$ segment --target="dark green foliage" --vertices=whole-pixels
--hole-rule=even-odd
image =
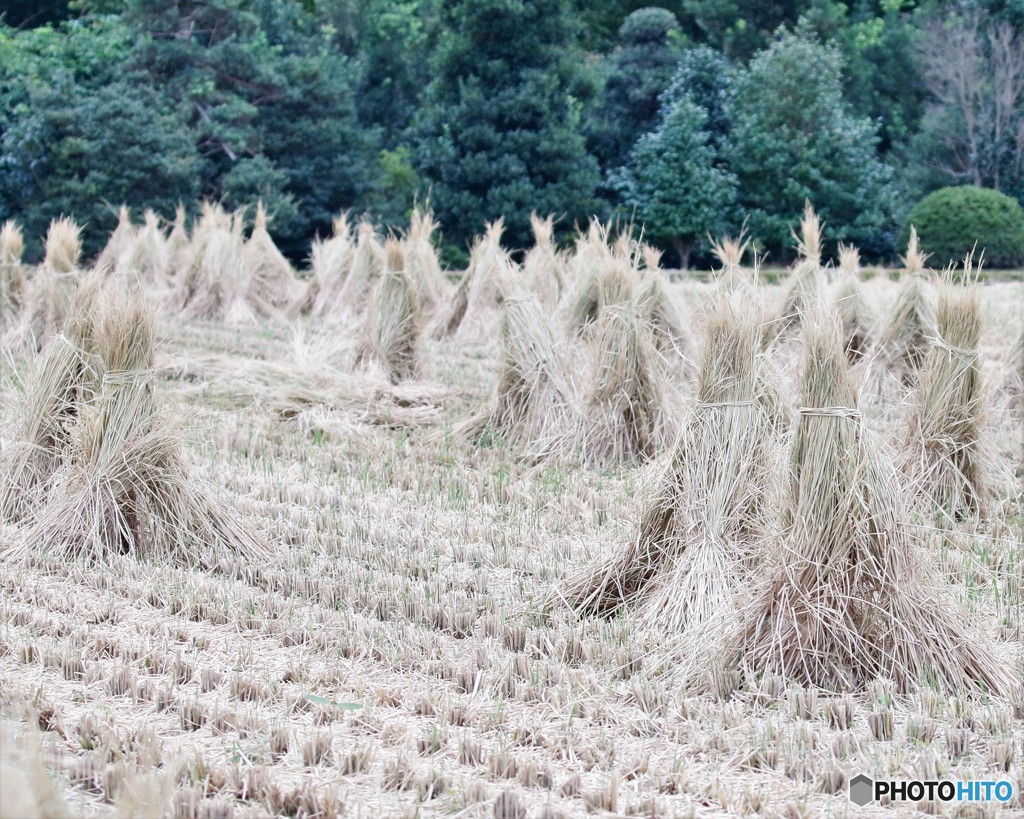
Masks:
[[[771,36],[781,25],[794,24],[813,4],[810,0],[720,0],[684,0],[685,11],[705,41],[733,59],[745,60],[767,44]]]
[[[648,237],[681,250],[699,246],[705,230],[736,229],[749,211],[748,228],[778,264],[792,253],[790,230],[808,198],[826,221],[827,253],[838,239],[858,244],[866,259],[893,259],[898,228],[913,201],[942,186],[970,181],[1024,201],[1024,165],[1018,145],[1024,111],[1016,78],[1024,75],[1020,3],[991,0],[951,4],[943,0],[655,0],[412,0],[13,0],[0,7],[0,219],[15,218],[24,225],[31,259],[49,220],[64,210],[84,224],[87,253],[102,244],[118,203],[169,213],[179,198],[192,208],[201,196],[248,208],[262,198],[271,212],[273,237],[295,262],[308,255],[310,238],[328,233],[332,217],[345,208],[401,229],[415,200],[429,198],[440,220],[449,260],[493,219],[504,215],[512,248],[530,244],[529,211],[554,212],[562,234],[591,217],[644,211]],[[718,194],[710,211],[705,183]]]
[[[177,202],[194,200],[199,191],[198,158],[175,104],[157,90],[119,78],[128,47],[126,30],[114,20],[98,20],[92,25],[73,24],[63,34],[44,28],[13,39],[0,39],[0,50],[7,59],[2,61],[0,91],[0,219],[17,218],[24,226],[30,257],[39,257],[40,241],[51,219],[70,214],[85,226],[85,253],[97,251],[116,222],[115,206],[125,203],[138,211],[149,206],[165,216],[172,215]]]
[[[850,19],[834,33],[845,57],[844,92],[852,111],[879,124],[879,149],[883,154],[906,144],[916,130],[923,114],[926,90],[917,69],[917,32],[910,14],[903,10],[904,4],[895,0],[881,3],[878,12],[872,12],[873,4],[856,5]]]
[[[717,234],[722,230],[735,202],[735,179],[715,165],[715,153],[705,129],[706,115],[702,108],[685,96],[674,104],[656,131],[641,137],[631,155],[629,165],[615,178],[624,204],[630,208],[637,222],[651,239],[671,245],[678,254],[681,268],[687,267],[692,249],[704,240],[707,233]]]
[[[450,13],[449,26],[438,47],[416,125],[415,165],[430,189],[432,205],[444,228],[447,240],[460,246],[482,231],[485,221],[505,216],[508,243],[515,248],[530,243],[529,212],[561,212],[571,220],[586,218],[594,206],[593,192],[598,180],[597,163],[587,152],[579,127],[580,115],[578,58],[572,53],[572,19],[565,0],[461,0]]]
[[[668,11],[658,8],[644,8],[635,11],[626,18],[619,31],[619,46],[607,59],[600,70],[604,77],[602,91],[587,119],[586,130],[589,148],[605,169],[617,167],[625,161],[638,136],[653,129],[659,109],[659,97],[671,81],[681,51],[672,38],[679,28],[676,18]]]
[[[806,29],[792,33],[784,33],[739,73],[731,93],[729,137],[726,152],[730,168],[739,181],[740,207],[749,217],[749,230],[777,260],[791,254],[791,229],[798,221],[808,199],[826,223],[825,240],[853,242],[870,258],[892,253],[892,213],[894,196],[890,170],[876,156],[877,134],[874,124],[851,115],[841,96],[841,56],[835,47],[823,45]]]
[[[960,262],[974,249],[977,257],[983,251],[985,266],[1000,268],[1017,267],[1024,263],[1024,210],[1016,200],[997,191],[969,185],[943,188],[928,195],[911,210],[901,236],[901,246],[905,247],[911,225],[916,227],[923,250],[931,255],[930,263],[938,267]]]
[[[295,258],[308,254],[310,234],[329,235],[332,218],[340,211],[358,205],[366,200],[372,187],[376,165],[376,134],[359,126],[354,97],[357,74],[345,58],[329,49],[324,42],[321,52],[288,55],[279,59],[277,92],[261,105],[257,125],[262,157],[272,158],[273,169],[282,176],[278,194],[292,203],[293,214],[284,206],[275,213],[271,229],[282,250]]]
[[[414,116],[425,81],[425,73],[435,39],[436,0],[370,0],[362,5],[358,52],[362,70],[358,98],[359,111],[364,122],[383,129],[386,148],[394,148]]]
[[[59,22],[69,15],[68,0],[5,0],[0,9],[0,18],[9,26],[26,28],[40,26]]]
[[[730,62],[720,53],[706,46],[698,46],[686,50],[682,55],[670,84],[664,93],[661,102],[665,110],[669,109],[685,96],[702,108],[706,117],[705,129],[716,152],[723,148],[729,129],[729,96],[735,72]]]

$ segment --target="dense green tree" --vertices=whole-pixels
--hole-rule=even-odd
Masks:
[[[521,247],[531,241],[528,219],[530,211],[567,213],[568,221],[585,218],[594,206],[593,192],[598,180],[597,162],[587,152],[580,130],[580,101],[573,96],[578,89],[579,63],[572,51],[572,20],[566,0],[461,0],[450,12],[449,23],[432,64],[432,78],[417,118],[416,166],[431,191],[431,200],[450,240],[462,244],[481,231],[485,220],[505,216],[510,244]]]
[[[685,0],[685,13],[691,20],[703,40],[732,59],[745,60],[766,45],[778,27],[793,24],[811,7],[813,0],[715,0]]]
[[[623,23],[632,13],[651,5],[651,0],[604,0],[600,3],[589,0],[573,0],[576,15],[580,21],[580,43],[585,49],[596,52],[609,52],[615,47],[620,37],[620,30]],[[684,13],[685,0],[662,0],[656,5],[669,12],[678,20]]]
[[[1018,201],[995,190],[969,185],[939,189],[930,194],[912,208],[905,222],[900,238],[900,247],[906,247],[911,226],[915,227],[919,236],[922,250],[932,256],[931,263],[939,267],[962,262],[968,253],[974,252],[976,259],[983,256],[986,266],[1000,268],[1016,267],[1024,263],[1024,211]]]
[[[631,13],[619,28],[619,46],[602,64],[603,88],[587,118],[586,129],[589,148],[605,169],[618,167],[625,161],[638,136],[653,129],[659,109],[659,97],[671,81],[680,55],[680,49],[673,37],[679,30],[679,23],[671,12],[660,8],[643,8]]]
[[[316,49],[311,39],[304,53],[285,55],[279,58],[277,69],[279,79],[274,93],[260,103],[256,129],[259,138],[260,156],[270,160],[275,170],[283,176],[275,190],[282,199],[271,228],[283,250],[296,257],[308,253],[309,236],[329,233],[331,220],[340,210],[361,205],[373,188],[377,172],[377,134],[360,126],[354,97],[357,75],[352,63],[322,40]],[[285,198],[295,204],[290,213]]]
[[[671,82],[661,98],[661,104],[667,111],[683,98],[688,98],[701,107],[706,115],[705,129],[716,152],[721,152],[729,132],[729,96],[734,74],[733,66],[723,55],[707,46],[697,46],[686,50],[681,57]]]
[[[352,64],[333,44],[334,30],[319,25],[317,19],[299,5],[278,0],[132,0],[127,18],[145,34],[134,54],[133,65],[185,107],[188,129],[203,160],[203,193],[213,199],[224,195],[231,206],[250,206],[262,198],[273,216],[272,231],[285,250],[297,257],[307,252],[310,235],[329,230],[331,217],[341,209],[358,205],[371,188],[376,167],[376,136],[359,125],[355,100],[360,77]]]
[[[65,23],[61,29],[42,28],[17,34],[0,28],[0,219],[17,218],[25,226],[31,254],[39,254],[38,238],[43,235],[50,220],[65,213],[86,225],[85,244],[87,253],[98,249],[116,220],[112,207],[124,202],[137,208],[152,207],[169,216],[179,200],[188,201],[198,195],[198,159],[175,102],[151,87],[137,85],[126,68],[132,33],[115,17]]]
[[[371,0],[364,4],[358,59],[362,70],[358,96],[359,110],[363,123],[382,129],[387,147],[392,148],[400,142],[415,113],[425,82],[424,70],[436,38],[437,0]]]
[[[822,45],[815,35],[802,29],[783,33],[736,77],[730,99],[730,131],[726,152],[730,169],[738,177],[741,207],[749,216],[750,231],[775,255],[787,255],[792,225],[799,219],[805,200],[809,200],[826,222],[826,238],[856,243],[869,257],[891,253],[893,245],[893,199],[892,174],[876,155],[877,129],[869,120],[852,116],[842,98],[841,56],[835,45]]]
[[[844,59],[844,96],[854,114],[866,117],[879,124],[879,151],[884,155],[903,148],[917,129],[924,110],[925,88],[916,64],[918,34],[911,11],[913,4],[910,0],[880,0],[876,3],[865,1],[853,4],[849,17],[831,35],[841,48]]]
[[[624,205],[628,207],[646,235],[657,242],[668,243],[677,253],[681,267],[688,268],[691,252],[701,243],[708,232],[716,234],[723,229],[735,203],[735,178],[715,165],[716,155],[706,130],[707,114],[702,108],[686,96],[675,102],[655,131],[641,137],[632,151],[628,165],[615,177]]]

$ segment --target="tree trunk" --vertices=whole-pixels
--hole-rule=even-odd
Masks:
[[[684,239],[680,236],[669,240],[671,245],[679,257],[680,268],[683,270],[689,270],[689,265],[690,257],[693,245],[693,241]]]

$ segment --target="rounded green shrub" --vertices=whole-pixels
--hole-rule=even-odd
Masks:
[[[921,200],[911,211],[902,232],[900,245],[906,248],[911,224],[916,227],[923,251],[930,254],[929,264],[936,268],[960,261],[976,246],[976,258],[983,250],[986,267],[1007,268],[1024,265],[1024,210],[1016,200],[995,190],[969,185],[939,189]]]

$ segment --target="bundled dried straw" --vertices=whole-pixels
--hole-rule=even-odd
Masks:
[[[905,385],[912,384],[927,354],[931,339],[936,336],[937,309],[935,288],[925,275],[923,266],[926,258],[920,251],[916,230],[912,228],[907,254],[903,259],[905,270],[900,287],[885,325],[879,337],[878,348],[880,358],[889,369],[900,376]]]
[[[228,554],[243,560],[266,560],[271,547],[233,518],[210,487],[200,486],[193,480],[179,454],[179,439],[158,414],[152,381],[154,316],[138,291],[114,282],[97,296],[99,311],[94,324],[94,344],[103,374],[92,396],[81,396],[73,413],[74,421],[45,506],[39,510],[22,538],[6,551],[7,558],[25,558],[44,553],[63,559],[101,563],[118,554],[160,558],[210,568]]]
[[[657,348],[654,329],[638,304],[631,302],[606,306],[599,315],[587,340],[591,367],[591,374],[578,427],[571,434],[584,466],[599,467],[649,460],[668,439],[669,392],[671,381],[664,360]]]
[[[504,229],[503,219],[499,219],[487,224],[484,236],[478,239],[472,250],[468,267],[458,285],[447,310],[443,314],[433,334],[437,339],[457,334],[477,339],[487,337],[497,322],[496,314],[502,295],[502,283],[511,279],[514,266],[507,253],[501,245],[501,239]]]
[[[786,283],[781,309],[774,329],[776,335],[784,332],[800,324],[804,314],[820,301],[823,282],[821,263],[822,237],[822,223],[808,200],[801,222],[799,234],[793,230],[793,236],[796,241],[799,257]]]
[[[71,219],[64,217],[51,222],[46,239],[44,261],[35,271],[29,282],[25,304],[25,330],[40,346],[60,330],[72,309],[79,276],[77,267],[81,253],[80,227]]]
[[[333,234],[329,239],[313,241],[311,252],[311,275],[303,295],[290,311],[293,315],[297,313],[306,314],[316,318],[329,318],[334,314],[340,303],[340,294],[351,263],[354,247],[347,213],[342,212],[333,221]]]
[[[153,210],[147,209],[144,215],[144,224],[136,232],[125,260],[128,269],[141,280],[151,285],[163,286],[167,283],[171,270],[171,249],[162,229],[159,218]]]
[[[252,298],[258,303],[267,303],[279,309],[289,307],[298,294],[299,286],[293,268],[277,247],[268,231],[268,215],[261,200],[257,205],[254,224],[250,235],[244,246],[244,260],[252,280],[251,288],[253,292]]]
[[[781,404],[775,386],[766,377],[766,362],[760,352],[760,320],[745,306],[750,302],[736,295],[719,299],[708,320],[698,387],[698,402],[687,419],[660,489],[642,517],[636,538],[610,560],[570,581],[561,594],[576,611],[606,615],[625,605],[639,605],[642,626],[686,641],[731,603],[732,595],[748,573],[744,562],[768,536],[774,522],[768,500],[774,450],[782,427]]]
[[[193,236],[191,258],[179,285],[179,302],[185,318],[207,320],[220,320],[233,325],[251,324],[279,315],[273,288],[256,279],[249,266],[250,256],[246,251],[243,213],[228,215],[220,207],[204,203],[203,214]]]
[[[5,328],[16,320],[22,305],[26,285],[22,257],[24,250],[24,243],[21,231],[16,222],[8,220],[0,230],[0,329]]]
[[[839,277],[833,289],[832,301],[841,320],[845,352],[849,361],[854,364],[866,355],[870,336],[872,322],[869,308],[865,299],[859,278],[860,264],[859,252],[856,247],[839,244],[840,270]]]
[[[925,267],[929,254],[924,253],[921,248],[918,234],[915,226],[911,225],[906,255],[900,257],[903,264],[903,272],[907,275],[918,275],[924,273],[927,268]]]
[[[166,250],[168,268],[167,272],[169,276],[176,277],[184,270],[188,263],[190,248],[190,241],[186,224],[186,211],[184,205],[179,205],[176,210],[175,219],[166,243]]]
[[[344,309],[355,315],[361,314],[365,308],[375,285],[383,272],[385,265],[385,249],[375,234],[373,224],[364,221],[359,224],[357,230],[357,240],[350,267],[339,293],[339,300]]]
[[[957,520],[983,512],[985,460],[982,454],[982,419],[984,400],[979,353],[981,318],[979,294],[975,286],[964,287],[947,281],[939,289],[937,313],[937,336],[932,339],[912,397],[907,440],[907,470],[914,479],[920,492],[928,497],[936,510]],[[971,263],[968,258],[964,278],[970,279]]]
[[[644,265],[644,269],[651,271],[660,270],[663,254],[662,250],[646,243],[640,244],[640,252]]]
[[[537,294],[542,304],[547,308],[552,309],[558,304],[565,286],[565,275],[563,269],[563,261],[553,241],[554,227],[554,215],[549,215],[546,219],[542,219],[535,213],[531,213],[530,222],[534,237],[534,245],[527,253],[523,262],[523,279]]]
[[[6,522],[21,522],[45,495],[71,439],[71,431],[82,405],[93,397],[99,378],[99,366],[96,360],[95,317],[101,305],[102,270],[89,275],[77,292],[73,307],[61,333],[50,339],[37,360],[27,385],[20,414],[21,425],[14,443],[4,451],[0,479],[0,514]]]
[[[593,326],[604,309],[611,306],[627,304],[632,301],[639,276],[634,259],[611,251],[601,238],[595,246],[590,236],[578,246],[576,260],[582,256],[592,261],[586,269],[581,269],[572,290],[568,295],[562,309],[563,320],[568,330],[577,334],[582,334]]]
[[[130,212],[126,206],[122,205],[118,212],[118,223],[96,261],[94,267],[109,273],[121,271],[130,265],[130,258],[136,235],[136,231],[131,221]]]
[[[395,383],[415,377],[417,367],[416,349],[420,328],[420,312],[416,290],[404,268],[404,260],[401,244],[390,238],[386,244],[387,269],[377,285],[364,324],[363,338],[357,356],[357,363],[380,372],[386,380]]]
[[[69,819],[75,814],[68,808],[63,795],[63,787],[59,786],[49,771],[44,758],[40,730],[34,726],[19,732],[21,736],[16,736],[15,723],[4,720],[0,722],[0,790],[0,819]]]
[[[752,285],[754,281],[753,271],[744,267],[742,263],[744,257],[751,246],[751,241],[746,235],[746,230],[745,226],[736,238],[726,236],[718,240],[709,236],[712,252],[720,264],[720,268],[716,275],[720,287],[724,290],[732,290],[740,287]]]
[[[1002,695],[1020,684],[967,624],[964,613],[943,584],[927,578],[908,519],[897,474],[888,459],[862,425],[843,350],[839,323],[834,315],[822,313],[807,327],[801,414],[792,448],[788,507],[780,565],[744,612],[734,633],[711,650],[729,665],[742,665],[750,676],[770,672],[800,683],[836,691],[857,689],[878,676],[890,679],[904,692],[925,681],[949,692],[980,689]]]
[[[494,396],[486,410],[460,426],[461,434],[478,439],[483,436],[500,438],[516,446],[527,447],[534,456],[541,457],[547,455],[554,441],[564,429],[570,406],[571,391],[566,375],[565,364],[560,355],[550,323],[536,293],[521,283],[506,283],[504,288],[507,294],[501,305],[501,345],[499,379]]]
[[[429,208],[425,209],[415,206],[410,221],[410,228],[403,245],[406,270],[416,290],[421,309],[427,313],[433,312],[446,297],[447,286],[433,241],[433,236],[439,226]]]
[[[633,300],[637,307],[638,313],[653,329],[656,348],[662,353],[673,351],[686,360],[694,345],[683,317],[683,312],[670,291],[663,271],[654,267],[635,271],[636,278]]]

